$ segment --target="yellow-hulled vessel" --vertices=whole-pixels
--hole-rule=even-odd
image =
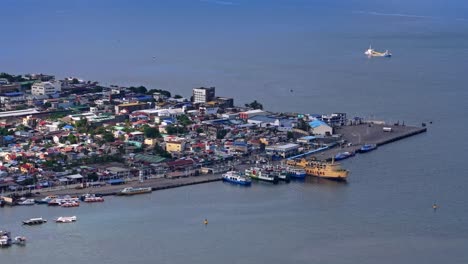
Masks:
[[[287,160],[287,164],[291,166],[298,166],[304,168],[308,176],[309,175],[324,178],[338,180],[346,180],[348,176],[349,172],[348,170],[342,169],[340,164],[333,161],[331,162],[323,162],[304,159],[299,160]]]

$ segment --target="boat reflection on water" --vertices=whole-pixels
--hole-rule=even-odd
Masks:
[[[338,180],[324,178],[307,176],[304,180],[303,180],[305,184],[313,184],[322,186],[339,187],[345,186],[349,184],[348,183],[347,181],[336,181]]]

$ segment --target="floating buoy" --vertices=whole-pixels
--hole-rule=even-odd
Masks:
[[[208,220],[206,218],[204,221],[205,226],[206,225],[208,224]]]

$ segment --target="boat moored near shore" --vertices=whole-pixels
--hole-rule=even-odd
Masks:
[[[342,169],[340,164],[333,161],[331,162],[324,162],[313,160],[302,159],[298,161],[292,160],[288,160],[288,165],[295,166],[299,166],[305,169],[307,175],[315,176],[316,177],[329,179],[343,181],[347,179],[349,172],[348,170]]]
[[[86,194],[81,197],[81,200],[88,203],[99,202],[104,202],[104,198],[99,196],[97,196],[94,194]]]
[[[59,217],[56,219],[55,220],[56,223],[71,223],[76,221],[77,219],[77,217],[76,216],[73,216],[69,217]]]
[[[335,155],[334,158],[335,161],[343,160],[349,158],[353,156],[355,156],[355,152],[351,152],[345,151],[347,152],[341,152]]]
[[[33,205],[35,204],[35,200],[33,199],[25,199],[23,200],[18,202],[17,205],[29,205],[27,206]]]
[[[132,195],[139,194],[150,193],[152,192],[152,188],[150,187],[127,187],[125,188],[116,194],[117,195]]]
[[[247,169],[245,170],[245,174],[251,178],[254,179],[262,181],[269,182],[276,184],[278,183],[279,179],[278,177],[270,174],[257,167],[253,167],[249,169]]]
[[[375,144],[366,144],[362,146],[358,151],[360,153],[364,153],[372,151],[376,149],[377,149],[377,145]]]
[[[7,231],[0,231],[0,247],[7,247],[11,246],[12,242],[11,235],[11,233]]]
[[[42,218],[31,218],[31,219],[23,221],[23,224],[26,225],[37,225],[42,224],[47,222],[48,221]]]
[[[251,181],[250,178],[243,175],[240,172],[236,171],[228,171],[222,175],[222,179],[223,181],[237,184],[247,186],[251,185]]]

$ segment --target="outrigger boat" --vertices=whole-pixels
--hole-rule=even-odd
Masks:
[[[31,218],[31,219],[23,221],[23,224],[26,225],[37,225],[42,224],[47,222],[48,221],[42,218]]]
[[[71,223],[76,221],[77,219],[77,217],[76,216],[73,216],[69,217],[59,217],[56,219],[55,220],[56,223]]]

